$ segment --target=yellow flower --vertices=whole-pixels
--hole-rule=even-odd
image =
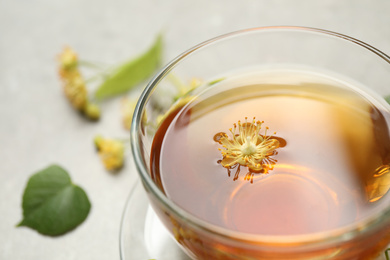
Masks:
[[[58,57],[59,65],[59,74],[61,79],[63,83],[63,87],[65,95],[73,107],[77,110],[85,114],[89,119],[94,120],[99,119],[100,115],[100,111],[97,105],[91,103],[88,98],[88,93],[85,81],[80,72],[78,68],[78,59],[77,55],[70,47],[66,47],[63,51]]]
[[[63,86],[65,95],[74,108],[80,111],[84,111],[86,105],[88,101],[87,96],[87,90],[84,81],[79,73],[72,73],[72,78],[68,78],[68,80],[64,81],[64,85]]]
[[[91,120],[98,120],[100,117],[100,109],[96,104],[88,102],[84,108],[84,114]]]
[[[61,67],[64,70],[69,70],[73,68],[77,67],[78,63],[78,59],[77,55],[70,47],[66,46],[63,51],[59,56],[59,59]]]
[[[187,94],[192,91],[198,87],[202,84],[202,81],[200,79],[196,78],[192,78],[189,84],[184,84],[182,83],[177,79],[175,84],[178,90],[178,92],[174,98],[174,102],[175,101],[183,97]]]
[[[238,124],[234,124],[234,128],[229,129],[232,135],[230,139],[226,133],[219,133],[214,136],[214,140],[220,143],[223,147],[223,149],[219,149],[224,157],[220,163],[222,166],[229,169],[237,165],[248,167],[251,172],[260,172],[265,168],[265,164],[273,161],[268,157],[275,154],[275,150],[279,147],[279,141],[268,136],[267,135],[268,126],[266,129],[264,135],[259,134],[263,122],[256,121],[254,117],[252,122],[247,122],[247,118],[245,118],[245,123],[238,122]],[[236,129],[239,132],[236,134]]]
[[[123,99],[122,100],[122,121],[123,125],[126,130],[130,130],[133,115],[137,102],[137,100],[130,100],[126,98],[125,98]]]
[[[111,139],[106,139],[100,136],[96,136],[94,140],[99,155],[106,169],[110,171],[114,171],[118,170],[123,167],[124,161],[124,146],[123,142],[117,140]]]

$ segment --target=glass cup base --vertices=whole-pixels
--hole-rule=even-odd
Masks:
[[[120,237],[120,252],[121,260],[139,259],[178,260],[192,260],[183,251],[166,229],[161,222],[150,205],[146,194],[141,183],[138,179],[131,189],[131,192],[127,201],[123,215],[121,224]],[[383,253],[375,260],[386,260],[385,254]]]
[[[178,260],[190,260],[190,259],[171,236],[159,219],[150,205],[146,194],[139,180],[137,180],[131,190],[122,218],[120,234],[120,252],[121,260],[139,259]]]

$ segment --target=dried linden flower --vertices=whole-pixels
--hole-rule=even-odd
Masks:
[[[77,55],[70,47],[66,46],[63,51],[59,56],[59,60],[60,62],[61,68],[65,70],[69,70],[73,68],[77,67],[78,63],[78,59]]]
[[[275,154],[275,150],[279,147],[279,141],[270,137],[273,136],[267,136],[268,127],[267,126],[264,135],[260,134],[261,125],[265,122],[256,121],[254,117],[252,122],[247,122],[247,118],[245,118],[245,123],[238,122],[238,124],[234,124],[234,129],[230,128],[231,135],[230,139],[226,133],[219,133],[214,136],[214,140],[222,145],[223,149],[219,148],[222,154],[223,158],[220,162],[223,167],[230,169],[237,166],[243,166],[248,167],[249,171],[258,173],[267,168],[266,164],[271,164],[275,162],[269,157]]]
[[[107,139],[100,136],[96,136],[94,140],[95,145],[97,149],[99,155],[106,169],[110,171],[114,171],[118,170],[123,167],[124,161],[124,145],[121,141],[113,139]]]
[[[66,47],[63,51],[58,57],[59,63],[59,74],[61,79],[63,83],[63,87],[65,95],[73,107],[77,110],[83,113],[90,119],[95,120],[99,119],[100,115],[100,111],[96,104],[92,104],[88,99],[88,93],[85,81],[80,72],[78,68],[78,63],[79,63],[77,55],[70,47]]]
[[[190,95],[190,92],[199,87],[203,82],[198,78],[192,78],[188,84],[183,83],[179,78],[172,74],[169,74],[168,78],[170,79],[173,85],[176,89],[175,93],[171,98],[169,92],[165,90],[160,89],[161,96],[158,96],[158,104],[163,110],[167,111],[157,116],[156,120],[156,124],[159,125],[167,118],[167,116],[179,108],[183,106],[195,97],[194,95]]]
[[[201,85],[202,83],[202,81],[200,79],[196,78],[192,78],[189,84],[176,83],[177,85],[178,92],[177,94],[174,98],[175,101],[184,96],[191,91],[195,89]]]
[[[137,100],[130,100],[126,98],[125,98],[123,99],[122,100],[122,121],[123,125],[126,130],[130,130],[133,115],[137,102]]]
[[[87,104],[84,109],[84,112],[87,117],[92,120],[98,120],[100,117],[100,109],[96,104],[92,103],[87,103]]]
[[[80,74],[75,72],[75,73],[67,74],[72,76],[67,78],[62,82],[64,82],[63,89],[64,87],[64,92],[67,98],[74,108],[82,112],[83,112],[88,102],[87,95],[87,91],[84,80],[82,78]]]

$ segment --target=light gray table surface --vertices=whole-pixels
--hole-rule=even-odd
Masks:
[[[116,64],[136,55],[147,48],[157,33],[163,29],[165,38],[165,62],[197,43],[220,34],[245,28],[274,25],[296,25],[316,27],[340,32],[367,42],[386,53],[390,53],[390,0],[326,0],[322,1],[304,0],[163,0],[69,0],[65,1],[51,0],[0,0],[0,259],[84,259],[119,259],[119,237],[121,216],[132,184],[137,178],[128,145],[126,166],[119,174],[113,175],[104,170],[94,149],[92,139],[97,134],[113,137],[125,138],[129,135],[122,127],[120,121],[120,99],[116,98],[102,103],[102,120],[97,123],[88,122],[76,114],[65,100],[56,70],[56,56],[66,44],[72,46],[83,59],[96,61],[109,65]],[[86,221],[75,230],[63,236],[55,238],[43,236],[30,229],[14,227],[22,218],[21,202],[23,190],[30,175],[52,163],[58,163],[69,171],[74,181],[85,189],[92,203],[92,209]]]

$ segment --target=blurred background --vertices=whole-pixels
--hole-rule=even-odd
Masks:
[[[111,137],[127,138],[128,134],[121,125],[121,115],[119,97],[102,102],[102,119],[95,123],[87,121],[75,112],[64,97],[58,76],[56,57],[66,45],[72,46],[82,59],[109,65],[118,64],[135,56],[149,47],[158,33],[164,32],[164,64],[193,45],[218,35],[245,28],[276,25],[291,25],[315,27],[334,31],[355,37],[390,55],[390,1],[384,0],[326,0],[322,1],[302,0],[236,0],[114,0],[110,1],[98,0],[0,0],[0,218],[0,259],[119,259],[119,243],[120,221],[131,187],[137,177],[131,157],[129,144],[127,148],[125,167],[117,174],[108,173],[100,162],[93,145],[93,137],[98,134]],[[41,235],[31,229],[14,227],[22,218],[22,194],[29,176],[53,163],[58,163],[68,170],[74,182],[84,188],[92,204],[92,209],[86,221],[73,231],[63,236],[52,238]]]

